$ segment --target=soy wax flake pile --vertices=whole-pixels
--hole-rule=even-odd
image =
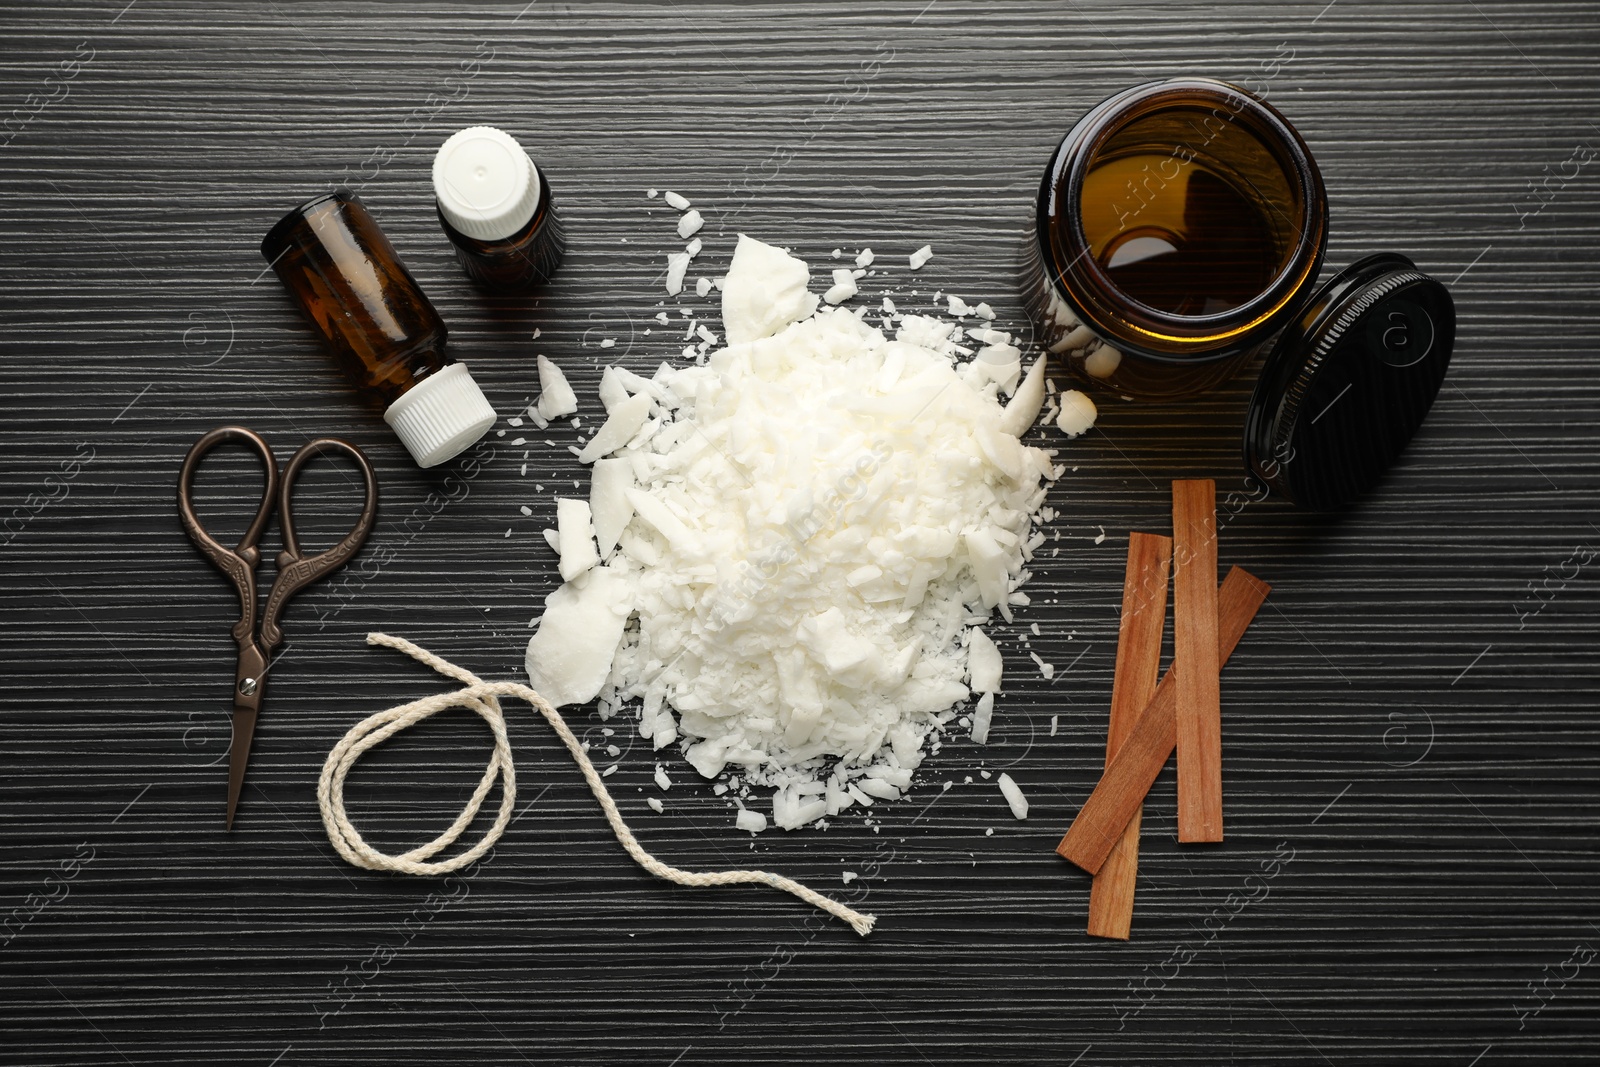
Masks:
[[[686,367],[663,363],[650,378],[607,366],[599,390],[608,417],[577,454],[593,466],[588,498],[557,500],[558,530],[548,532],[564,583],[551,593],[527,649],[530,683],[557,707],[597,699],[602,719],[636,707],[639,731],[659,751],[676,745],[696,773],[739,795],[738,827],[757,832],[768,824],[751,787],[771,788],[771,822],[790,829],[900,796],[969,700],[977,699],[973,740],[984,742],[1000,683],[1000,656],[983,628],[996,610],[1009,621],[1045,535],[1034,528],[1050,482],[1063,473],[1052,452],[1019,441],[1045,408],[1060,410],[1041,355],[1026,371],[1012,337],[987,325],[994,312],[951,299],[951,311],[981,325],[895,312],[892,300],[848,309],[874,257],[864,249],[854,269],[832,270],[824,300],[811,291],[808,263],[741,234],[726,277],[694,288],[701,295],[720,287],[723,335],[691,325]],[[557,370],[540,362],[542,386],[554,395],[533,410],[542,423],[575,407]],[[676,296],[703,241],[668,256],[668,289]],[[687,198],[668,192],[686,239],[702,227]],[[1021,818],[1027,807],[1010,781],[1006,797]],[[909,259],[919,269],[933,254],[925,245]],[[1088,398],[1065,398],[1079,417]]]

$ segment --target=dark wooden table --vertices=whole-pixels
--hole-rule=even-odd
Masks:
[[[1600,1029],[1596,696],[1600,689],[1600,392],[1594,373],[1600,276],[1600,14],[1593,3],[1114,3],[432,4],[430,10],[238,0],[6,4],[0,200],[1,586],[0,1061],[31,1064],[563,1063],[1568,1064],[1592,1060]],[[937,289],[989,302],[1015,326],[1014,255],[1044,160],[1078,113],[1123,85],[1186,71],[1262,87],[1314,146],[1332,200],[1331,268],[1380,249],[1404,252],[1453,288],[1461,317],[1456,359],[1433,415],[1381,490],[1340,518],[1313,518],[1274,500],[1229,510],[1221,556],[1267,577],[1276,592],[1224,677],[1228,841],[1217,848],[1176,845],[1170,768],[1152,793],[1132,943],[1086,938],[1087,879],[1051,851],[1100,768],[1126,530],[1166,528],[1168,478],[1217,477],[1223,496],[1244,489],[1237,442],[1250,381],[1166,408],[1106,402],[1098,431],[1063,448],[1072,471],[1052,493],[1063,552],[1040,568],[1006,648],[1009,683],[988,749],[952,741],[873,831],[846,817],[825,832],[737,834],[727,804],[681,770],[662,817],[644,808],[654,760],[634,744],[611,782],[648,848],[690,869],[759,864],[841,892],[841,870],[858,870],[881,927],[867,940],[766,889],[685,890],[651,879],[621,852],[566,754],[536,717],[512,712],[522,814],[493,855],[448,882],[373,875],[339,861],[324,835],[313,792],[327,750],[362,715],[446,687],[418,665],[361,643],[369,629],[403,634],[486,677],[519,679],[528,625],[556,577],[542,538],[557,488],[580,476],[567,432],[490,437],[467,461],[419,472],[323,357],[256,250],[266,228],[288,207],[339,182],[358,189],[451,325],[454,345],[504,415],[536,391],[536,351],[566,367],[592,420],[599,366],[677,359],[681,334],[650,333],[675,218],[646,188],[683,192],[709,219],[697,274],[722,270],[738,230],[791,246],[823,268],[833,247],[877,249],[912,308]],[[306,437],[338,432],[366,448],[383,480],[376,565],[307,592],[291,608],[235,833],[222,830],[234,597],[181,533],[173,504],[178,461],[197,435],[227,421],[254,426],[286,453]],[[515,131],[547,171],[572,239],[559,281],[532,301],[484,297],[458,271],[434,221],[426,168],[448,132],[484,121]],[[377,844],[393,851],[430,838],[457,810],[489,752],[482,725],[460,712],[396,740],[352,775],[352,809]],[[314,543],[353,515],[351,485],[332,464],[308,477],[303,506]],[[259,477],[242,455],[207,466],[207,513],[240,524]],[[1035,805],[1018,823],[979,766],[1012,774]],[[1018,638],[1035,621],[1054,680],[1039,678]],[[902,257],[926,241],[937,257],[912,281]]]

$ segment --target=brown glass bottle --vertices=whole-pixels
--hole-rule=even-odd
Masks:
[[[384,417],[420,465],[427,468],[449,459],[477,441],[495,420],[495,414],[465,367],[447,355],[447,327],[360,199],[342,188],[307,201],[284,216],[264,237],[261,252],[319,333],[338,366],[363,395],[384,407]]]
[[[480,126],[462,129],[445,141],[434,158],[432,174],[439,222],[467,274],[485,287],[505,291],[526,291],[548,281],[559,266],[565,252],[565,237],[546,177],[512,136],[494,127]]]
[[[1108,99],[1085,115],[1062,141],[1045,175],[1025,259],[1024,293],[1047,344],[1076,376],[1132,397],[1162,399],[1192,395],[1228,378],[1279,331],[1310,295],[1326,246],[1327,210],[1323,182],[1305,142],[1276,110],[1244,89],[1208,79],[1178,78],[1133,87]]]

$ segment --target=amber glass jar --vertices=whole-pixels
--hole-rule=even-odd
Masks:
[[[1281,113],[1248,91],[1219,81],[1190,77],[1146,83],[1114,95],[1087,113],[1061,141],[1042,180],[1034,223],[1024,254],[1024,295],[1044,343],[1072,375],[1129,397],[1170,400],[1199,393],[1231,376],[1282,329],[1312,292],[1327,242],[1327,207],[1323,182],[1308,147]]]

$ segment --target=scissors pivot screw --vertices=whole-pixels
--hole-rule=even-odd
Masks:
[[[241,694],[248,696],[254,694],[258,688],[258,681],[254,678],[246,678],[241,680],[238,687]]]

